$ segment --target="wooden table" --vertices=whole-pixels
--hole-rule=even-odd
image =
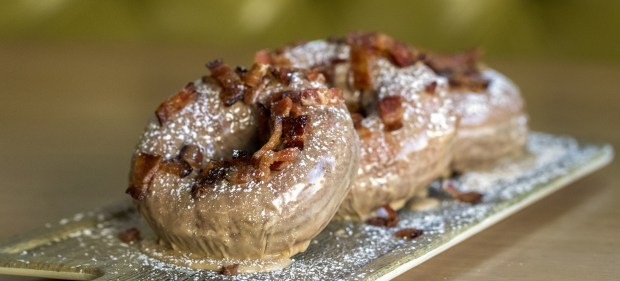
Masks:
[[[73,44],[36,45],[23,43],[1,43],[0,48],[0,189],[0,240],[77,212],[107,205],[124,198],[130,155],[146,120],[161,101],[189,81],[206,73],[203,64],[217,53],[235,64],[250,60],[250,50],[235,50],[246,55],[236,58],[229,51],[204,48]],[[569,186],[397,278],[404,280],[619,280],[620,272],[620,166],[616,160],[608,167]],[[531,127],[535,130],[576,136],[588,140],[609,142],[620,148],[620,64],[560,61],[506,60],[493,59],[489,63],[511,77],[521,86],[530,111]],[[36,279],[0,276],[1,280],[32,280]]]

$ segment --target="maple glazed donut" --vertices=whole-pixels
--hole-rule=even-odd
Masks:
[[[525,106],[518,87],[509,79],[500,73],[479,63],[480,52],[476,50],[454,55],[447,55],[429,54],[426,59],[429,66],[439,74],[448,78],[450,87],[449,95],[455,103],[455,107],[460,119],[455,145],[452,166],[455,171],[465,171],[484,167],[508,156],[517,155],[523,151],[527,138],[528,130]]]
[[[241,272],[265,271],[283,268],[291,262],[290,257],[305,250],[311,241],[330,221],[348,192],[357,168],[359,153],[358,139],[340,90],[327,88],[316,75],[308,75],[307,71],[256,64],[248,70],[242,68],[232,69],[219,60],[207,64],[211,75],[188,85],[161,105],[140,139],[133,158],[128,193],[132,196],[138,209],[158,237],[160,252],[143,246],[146,252],[165,261],[194,268],[213,269],[233,265]]]
[[[448,172],[452,145],[457,120],[450,100],[446,98],[447,81],[433,72],[429,67],[420,61],[415,53],[405,45],[383,34],[375,33],[353,33],[341,39],[318,40],[289,46],[272,51],[264,50],[256,54],[254,61],[309,69],[314,72],[323,74],[329,85],[343,89],[345,98],[360,138],[361,150],[360,166],[350,192],[335,217],[342,219],[365,220],[376,216],[383,206],[388,205],[393,209],[400,209],[408,199],[426,192],[426,186],[433,180]]]

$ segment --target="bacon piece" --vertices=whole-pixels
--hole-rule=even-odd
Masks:
[[[197,169],[201,167],[203,159],[203,154],[201,148],[196,145],[190,144],[185,144],[180,150],[180,152],[177,158],[180,160],[184,161],[190,165],[192,169]]]
[[[211,77],[218,81],[222,89],[220,97],[226,106],[230,106],[243,99],[245,90],[246,88],[240,78],[234,70],[227,65],[221,60],[214,60],[206,64],[207,68],[211,71]]]
[[[361,90],[371,90],[373,85],[372,84],[372,79],[370,73],[370,57],[370,53],[364,48],[360,46],[353,45],[351,47],[350,54],[351,68],[353,75],[353,88]]]
[[[270,175],[271,170],[271,166],[275,161],[274,154],[276,153],[272,150],[268,150],[262,153],[260,158],[258,158],[258,167],[255,176],[257,179],[262,180],[267,179]]]
[[[343,94],[341,89],[337,88],[324,89],[318,88],[310,88],[302,91],[298,96],[302,105],[324,105],[333,104],[337,103],[343,99]]]
[[[284,118],[283,120],[282,129],[283,130],[282,134],[283,140],[282,144],[284,148],[290,148],[295,147],[300,149],[300,150],[304,148],[305,135],[305,130],[310,118],[308,115],[299,115],[301,116]]]
[[[198,198],[205,192],[211,188],[213,188],[216,183],[226,178],[230,167],[229,163],[222,161],[209,161],[205,167],[197,178],[195,183],[192,187],[191,192],[193,198]]]
[[[405,228],[396,232],[395,235],[397,238],[406,239],[414,239],[424,234],[424,231],[420,229],[412,228]]]
[[[435,94],[436,92],[437,85],[438,85],[436,81],[434,81],[430,83],[426,85],[425,84],[424,90],[426,93],[431,94]]]
[[[130,194],[135,200],[144,200],[150,184],[153,178],[159,169],[162,161],[162,157],[143,153],[139,153],[136,157],[134,161],[130,183],[126,193]]]
[[[141,237],[140,232],[137,228],[133,227],[123,231],[118,234],[118,238],[123,242],[129,244],[129,243],[141,240]]]
[[[269,69],[269,65],[265,64],[257,63],[255,63],[252,67],[243,77],[243,82],[244,82],[246,86],[253,88],[257,87],[262,81],[266,74]]]
[[[223,275],[228,276],[232,276],[237,274],[238,272],[239,264],[231,264],[233,265],[223,266],[220,269],[220,273]]]
[[[180,111],[191,102],[194,101],[197,95],[195,87],[193,83],[188,83],[184,88],[175,95],[171,97],[160,105],[155,112],[157,118],[160,126],[164,124],[178,112]]]
[[[454,198],[462,202],[473,204],[477,204],[481,202],[484,195],[478,192],[470,192],[460,192],[451,180],[444,180],[442,183],[442,188],[449,194]]]
[[[256,171],[255,167],[247,162],[245,163],[238,163],[230,167],[227,173],[226,178],[230,183],[235,184],[241,184],[246,183],[251,181]]]
[[[402,105],[403,99],[401,96],[389,96],[380,100],[379,105],[379,114],[384,124],[387,131],[391,131],[396,130],[401,128],[403,124],[402,119],[404,113],[404,109]]]
[[[272,101],[271,109],[271,113],[276,116],[288,117],[290,115],[290,111],[293,105],[293,101],[289,97],[285,97],[277,101],[273,102]]]
[[[416,62],[416,58],[410,48],[404,44],[400,42],[394,41],[392,45],[389,49],[388,52],[393,63],[400,67],[404,67],[412,65]]]
[[[270,50],[266,49],[264,49],[255,53],[254,61],[255,63],[264,64],[272,64],[271,54]]]
[[[252,161],[257,164],[261,159],[268,151],[272,151],[276,149],[280,143],[280,141],[282,134],[282,116],[276,116],[273,125],[273,129],[270,137],[268,141],[257,151],[253,154]]]
[[[276,171],[280,171],[284,169],[289,163],[293,161],[298,157],[301,152],[297,147],[292,147],[290,148],[286,148],[277,152],[275,152],[273,162],[270,166],[270,170]]]
[[[159,171],[166,172],[166,173],[174,175],[178,177],[183,178],[191,174],[192,170],[193,170],[191,166],[187,162],[183,160],[175,159],[176,160],[162,162]]]
[[[385,210],[386,214],[385,216],[380,216],[371,218],[366,221],[366,223],[371,225],[378,226],[389,227],[393,227],[397,225],[399,220],[399,218],[397,212],[390,207],[388,203],[381,208]]]

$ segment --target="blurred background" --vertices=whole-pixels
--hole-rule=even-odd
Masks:
[[[292,42],[345,34],[350,31],[382,31],[410,44],[444,52],[480,47],[486,51],[486,62],[511,77],[522,89],[530,112],[532,129],[620,144],[618,129],[620,60],[620,1],[582,0],[526,0],[480,1],[450,0],[415,1],[241,0],[237,1],[91,0],[2,0],[0,12],[0,189],[0,239],[77,212],[103,206],[126,198],[125,190],[130,158],[136,141],[146,122],[160,102],[190,81],[207,74],[203,64],[214,58],[222,58],[232,64],[249,65],[256,50]]]

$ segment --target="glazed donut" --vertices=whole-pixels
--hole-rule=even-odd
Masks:
[[[383,34],[375,33],[352,33],[345,38],[313,41],[285,47],[272,51],[267,50],[259,51],[254,58],[256,62],[304,68],[324,75],[329,85],[343,89],[345,98],[359,136],[361,145],[361,161],[350,192],[335,216],[341,219],[366,220],[375,216],[382,207],[388,205],[393,209],[400,209],[407,200],[418,194],[424,195],[428,184],[448,171],[451,157],[451,150],[457,120],[450,100],[446,98],[447,80],[437,75],[406,46]]]
[[[240,272],[266,271],[282,268],[289,264],[291,256],[306,249],[310,242],[330,221],[348,192],[358,164],[359,147],[354,127],[340,91],[327,88],[318,77],[301,70],[256,64],[250,70],[238,68],[234,70],[219,60],[207,64],[212,75],[190,83],[178,93],[162,103],[140,139],[133,157],[128,193],[133,197],[136,206],[159,239],[159,245],[143,244],[146,252],[167,262],[199,269],[217,269],[222,266],[237,265]]]
[[[431,54],[427,55],[427,63],[435,72],[447,78],[450,86],[449,96],[454,101],[456,110],[460,120],[455,143],[452,167],[457,171],[464,171],[483,168],[499,160],[511,155],[517,155],[522,152],[527,139],[527,116],[519,89],[512,81],[500,73],[479,63],[480,52],[476,49],[463,53],[449,56],[445,55]]]

